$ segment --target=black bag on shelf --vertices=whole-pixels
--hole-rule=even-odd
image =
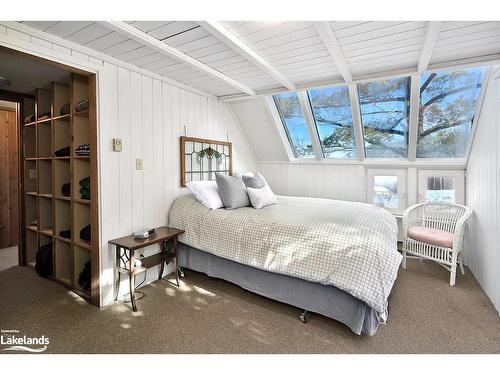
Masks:
[[[38,274],[43,277],[48,277],[52,274],[53,270],[53,256],[52,243],[48,243],[48,244],[41,246],[38,250],[36,254],[36,262],[35,269]]]
[[[54,152],[57,157],[65,157],[70,156],[70,147],[68,146],[66,147],[64,147]]]
[[[60,110],[60,115],[62,116],[66,115],[70,113],[70,103],[67,103],[63,105]]]
[[[78,282],[81,288],[86,292],[90,294],[91,288],[91,263],[89,260],[85,265],[79,276]]]
[[[75,111],[77,112],[81,112],[89,109],[89,99],[85,99],[79,102],[80,103],[75,104]]]
[[[91,226],[90,224],[81,229],[80,234],[80,239],[87,242],[91,242]]]

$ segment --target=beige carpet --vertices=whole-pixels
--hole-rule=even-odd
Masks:
[[[408,270],[400,270],[390,301],[390,317],[387,326],[381,326],[374,337],[354,335],[345,325],[314,314],[307,325],[298,321],[298,309],[253,294],[224,281],[209,278],[190,271],[179,290],[165,279],[141,289],[147,294],[138,304],[140,311],[134,314],[128,305],[121,303],[102,309],[91,306],[58,284],[39,278],[31,269],[16,267],[0,272],[0,329],[16,329],[29,336],[45,335],[50,338],[48,353],[500,353],[500,319],[493,306],[469,271],[463,276],[457,276],[456,287],[449,287],[447,271],[435,264],[409,260]]]
[[[11,267],[18,265],[18,249],[16,245],[12,247],[0,249],[0,271],[2,271]]]

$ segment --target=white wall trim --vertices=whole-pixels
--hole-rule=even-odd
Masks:
[[[39,30],[14,21],[0,21],[0,24],[8,28],[25,34],[30,38],[25,41],[0,33],[0,42],[3,38],[11,44],[5,46],[30,54],[51,59],[57,59],[62,63],[66,63],[71,66],[84,70],[89,68],[95,70],[97,66],[102,66],[104,61],[114,65],[119,66],[140,74],[166,83],[177,87],[212,99],[217,100],[216,96],[202,90],[189,86],[155,73],[149,70],[144,69],[81,45],[48,33]],[[81,61],[85,65],[80,65],[75,62],[75,57],[71,55],[58,52],[56,50],[41,46],[34,51],[35,44],[30,42],[32,36],[40,39],[71,50],[83,53],[94,59],[94,61]],[[40,53],[39,51],[45,51]]]
[[[356,84],[352,83],[348,85],[348,88],[352,114],[354,131],[356,146],[357,160],[361,162],[365,159],[365,154],[364,141],[360,109],[358,92]]]
[[[198,24],[233,50],[247,59],[289,90],[296,90],[294,83],[292,82],[261,56],[233,33],[218,21],[200,21]]]
[[[303,115],[311,141],[316,160],[320,160],[324,158],[322,147],[321,147],[319,134],[317,129],[307,93],[304,91],[298,91],[297,94]]]
[[[274,126],[278,134],[281,141],[280,145],[289,161],[295,160],[295,156],[286,133],[280,116],[277,109],[273,97],[264,97],[264,104],[270,118],[271,122]]]
[[[451,61],[430,64],[426,72],[432,72],[454,68],[463,68],[494,65],[500,63],[500,54],[484,56],[475,58],[455,60]],[[371,82],[381,80],[385,80],[411,76],[418,73],[417,68],[406,68],[356,76],[351,82],[355,84]],[[256,97],[263,96],[274,95],[293,91],[280,88],[276,88],[256,92],[255,96],[250,97],[245,95],[230,95],[217,97],[221,101],[231,101],[250,100]],[[332,81],[313,82],[296,85],[297,90],[301,90],[316,89],[326,87],[332,87],[346,84],[345,80],[330,80]]]
[[[468,141],[467,146],[465,152],[466,163],[468,164],[477,128],[478,124],[480,120],[482,108],[490,77],[491,73],[491,69],[486,67],[485,74],[482,84],[481,91],[476,108],[476,114],[477,114],[474,118],[470,132]]]
[[[175,48],[164,42],[159,40],[123,21],[99,21],[99,23],[106,27],[127,37],[137,41],[144,45],[149,47],[167,56],[187,64],[203,73],[207,74],[218,80],[239,90],[249,95],[255,95],[255,91],[251,88],[232,78],[204,63]]]
[[[420,106],[420,75],[416,74],[411,76],[410,89],[411,90],[410,97],[410,109],[408,126],[408,159],[412,161],[416,160],[417,141],[418,131],[418,125]]]

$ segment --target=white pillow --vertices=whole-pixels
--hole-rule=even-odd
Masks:
[[[277,203],[277,199],[267,183],[265,186],[259,189],[255,188],[247,187],[247,192],[251,202],[252,206],[256,209],[260,209],[267,206],[272,205]]]
[[[201,203],[208,208],[212,209],[216,209],[224,207],[219,192],[217,185],[215,181],[192,181],[185,184],[189,189],[195,198]]]

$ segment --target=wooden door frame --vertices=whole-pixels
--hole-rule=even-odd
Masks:
[[[21,160],[24,160],[24,151],[22,146],[23,142],[22,121],[22,112],[23,100],[26,98],[34,98],[33,95],[17,93],[4,90],[0,90],[0,100],[1,100],[17,103],[17,110],[16,123],[18,135],[18,156],[17,160],[18,180],[18,202],[19,218],[18,223],[19,227],[18,236],[18,264],[22,266],[26,266],[25,241],[25,234],[23,228],[24,228],[23,217],[22,213],[24,209],[24,198],[23,184],[21,183],[21,179],[24,174],[24,163],[21,163]]]
[[[97,225],[92,227],[92,237],[97,239],[97,249],[93,248],[91,259],[93,265],[98,265],[92,267],[92,290],[90,302],[100,308],[101,302],[100,283],[101,279],[100,252],[101,248],[100,243],[100,219],[99,211],[100,207],[99,194],[99,177],[98,143],[99,139],[98,134],[97,112],[98,108],[97,96],[98,84],[97,79],[98,71],[84,70],[62,63],[4,46],[0,46],[0,51],[10,54],[24,57],[33,61],[53,66],[71,73],[75,73],[89,77],[89,97],[91,104],[89,119],[89,124],[94,143],[91,152],[95,155],[91,168],[95,173],[96,177],[92,186],[92,198],[94,201],[92,216],[92,220],[96,220]],[[23,99],[28,98],[35,99],[34,95],[23,94],[0,90],[0,99],[17,102],[19,111],[18,120],[19,158],[18,156],[19,208],[19,231],[20,237],[19,242],[18,253],[19,265],[26,266],[25,225],[24,220],[24,182],[20,179],[24,179],[24,150],[22,146],[24,144],[23,131],[22,107]]]

